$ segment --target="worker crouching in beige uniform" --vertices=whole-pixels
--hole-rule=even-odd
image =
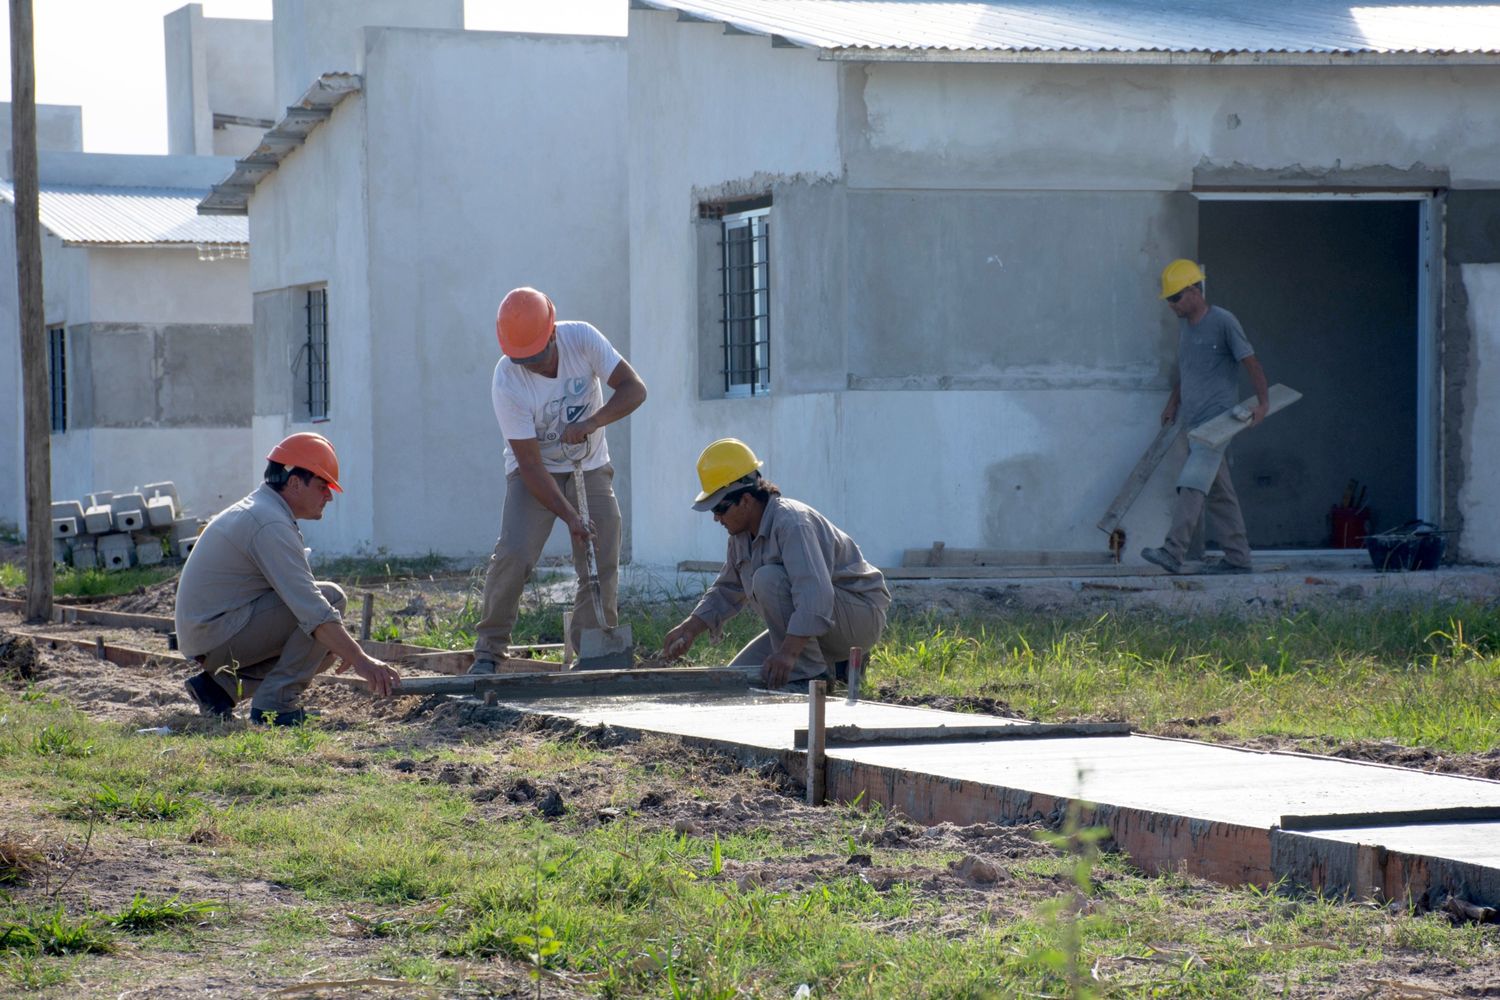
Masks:
[[[238,700],[251,699],[251,721],[295,726],[306,719],[299,699],[314,677],[338,658],[340,673],[351,667],[382,697],[401,683],[393,668],[367,655],[341,623],[346,597],[337,584],[315,581],[296,520],[317,520],[339,487],[337,457],[330,443],[319,434],[303,433],[287,437],[270,452],[262,486],[218,515],[208,524],[189,556],[178,583],[175,621],[180,650],[200,663],[204,670],[186,681],[188,692],[203,714],[229,718]]]
[[[744,442],[729,437],[712,443],[699,455],[698,472],[702,488],[693,509],[710,512],[729,534],[727,556],[722,571],[688,618],[671,630],[664,639],[663,654],[669,660],[683,655],[704,632],[718,633],[724,623],[748,605],[758,613],[768,627],[737,654],[731,666],[761,665],[761,677],[769,688],[805,687],[807,681],[831,675],[830,667],[847,662],[851,647],[871,648],[883,633],[890,596],[881,571],[864,560],[856,543],[818,511],[801,502],[782,497],[778,488],[759,473],[762,464]]]

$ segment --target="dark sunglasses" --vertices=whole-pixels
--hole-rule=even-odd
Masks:
[[[1166,301],[1173,304],[1177,303],[1189,289],[1185,288],[1172,295],[1166,297]]]
[[[712,508],[712,514],[716,516],[721,516],[738,503],[744,493],[740,491],[727,496]]]

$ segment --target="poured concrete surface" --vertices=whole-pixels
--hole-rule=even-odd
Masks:
[[[1057,821],[1074,799],[1088,803],[1089,821],[1108,826],[1118,846],[1146,870],[1184,869],[1223,882],[1269,885],[1286,876],[1309,887],[1350,894],[1417,898],[1435,906],[1448,891],[1488,904],[1500,903],[1500,782],[1298,754],[1246,750],[1182,740],[1133,735],[999,740],[976,739],[828,748],[827,789],[830,799],[850,801],[861,795],[925,822]],[[754,692],[739,694],[572,698],[513,703],[518,708],[621,729],[669,734],[747,755],[780,758],[797,774],[803,754],[793,749],[793,731],[809,724],[806,697]],[[1028,722],[921,708],[828,699],[826,725],[905,728],[984,723],[1027,728]],[[1459,822],[1411,823],[1412,814],[1441,815],[1443,810],[1466,811],[1475,818]],[[1281,831],[1283,817],[1296,817],[1297,833]],[[1382,825],[1380,813],[1389,813],[1393,825]]]

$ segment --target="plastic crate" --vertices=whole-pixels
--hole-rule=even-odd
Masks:
[[[1446,547],[1445,533],[1432,524],[1413,520],[1400,528],[1367,536],[1366,547],[1375,570],[1391,571],[1433,570],[1441,563]]]

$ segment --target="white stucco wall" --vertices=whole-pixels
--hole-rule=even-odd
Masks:
[[[1493,443],[1500,439],[1500,263],[1462,265],[1462,279],[1468,295],[1468,323],[1473,335],[1474,348],[1469,368],[1476,387],[1473,410],[1465,435],[1468,445],[1463,456],[1466,477],[1458,498],[1464,521],[1463,543],[1466,556],[1488,562],[1500,561],[1500,455]]]
[[[263,131],[245,126],[213,127],[213,113],[275,120],[281,111],[275,100],[271,21],[267,20],[204,18],[201,3],[184,6],[164,16],[165,54],[167,85],[169,152],[211,155],[244,156],[257,146]]]
[[[842,169],[838,143],[838,68],[800,50],[773,49],[765,38],[723,35],[720,25],[680,24],[668,15],[632,11],[629,26],[631,127],[629,137],[633,360],[654,393],[632,421],[632,456],[638,483],[634,518],[635,560],[652,565],[723,557],[724,533],[711,519],[688,508],[698,489],[694,464],[700,448],[720,436],[737,436],[751,443],[767,462],[767,471],[793,496],[808,500],[838,522],[849,514],[838,463],[828,458],[846,454],[837,393],[704,402],[698,400],[697,321],[698,286],[694,190],[750,180],[757,173],[839,177]]]
[[[88,250],[89,290],[89,322],[104,322],[219,324],[248,324],[251,320],[248,261],[241,259],[200,260],[195,249],[104,248]]]
[[[251,428],[256,463],[287,433],[312,429],[333,440],[341,459],[340,480],[344,490],[323,520],[302,525],[310,545],[321,552],[351,552],[375,546],[372,522],[376,498],[371,457],[373,449],[371,373],[368,334],[370,326],[366,182],[365,101],[360,94],[345,99],[307,141],[258,186],[249,207],[251,241],[250,284],[252,293],[319,283],[327,284],[329,325],[330,420],[315,424],[291,423],[286,415],[256,412]],[[291,369],[300,340],[287,343],[285,356],[273,361]]]
[[[338,71],[361,72],[364,53],[362,27],[372,25],[461,29],[463,25],[463,0],[274,0],[272,7],[275,101],[277,108],[293,105],[321,73]]]
[[[499,355],[494,330],[496,305],[510,287],[533,285],[552,295],[561,318],[587,319],[630,359],[626,220],[624,50],[621,40],[404,29],[369,29],[365,96],[370,150],[369,189],[373,466],[380,493],[373,540],[395,552],[483,555],[493,547],[505,490],[503,448],[490,400],[491,376]],[[628,422],[607,431],[620,478]],[[565,533],[558,531],[552,552],[567,553]]]

